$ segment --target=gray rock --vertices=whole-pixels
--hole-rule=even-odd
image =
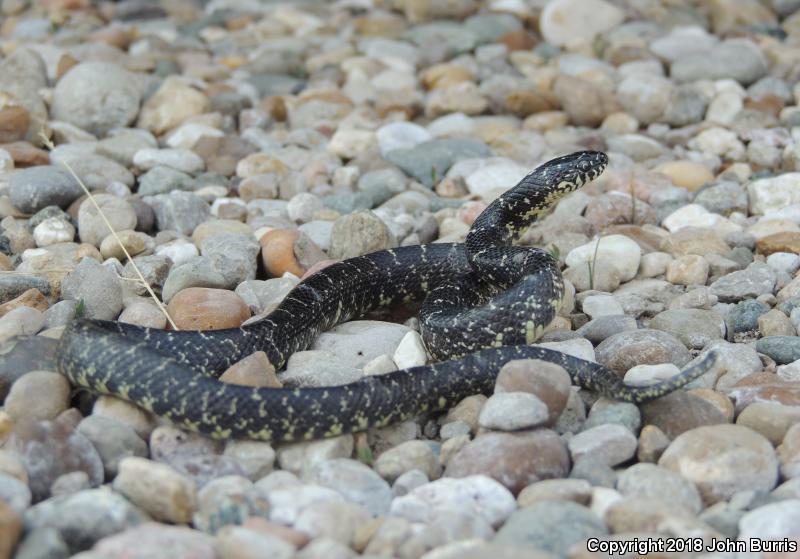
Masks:
[[[99,154],[114,160],[125,167],[132,167],[134,154],[141,149],[155,147],[159,144],[156,139],[149,131],[142,129],[127,129],[123,128],[112,131],[111,135],[98,141],[95,147],[95,153]],[[139,177],[140,182],[142,177]]]
[[[75,317],[76,309],[78,305],[78,301],[72,300],[64,300],[57,303],[48,308],[43,314],[44,318],[44,328],[47,329],[66,325],[71,319]]]
[[[769,306],[755,299],[747,299],[736,304],[728,313],[727,317],[728,321],[733,327],[733,331],[737,333],[754,330],[758,329],[758,318],[770,310]]]
[[[92,442],[103,463],[107,479],[111,479],[116,476],[119,460],[129,456],[136,456],[147,457],[149,453],[147,445],[130,426],[117,420],[100,415],[90,415],[81,421],[77,428],[79,432]]]
[[[499,531],[493,541],[497,543],[518,546],[529,546],[559,555],[576,543],[592,537],[602,538],[607,535],[608,531],[603,521],[588,509],[576,503],[568,501],[544,501],[518,510],[510,517]]]
[[[670,333],[651,329],[642,329],[614,334],[598,345],[595,351],[598,362],[622,374],[634,366],[644,364],[672,363],[679,367],[683,366],[689,361],[691,357],[686,347],[680,340]]]
[[[225,279],[227,288],[232,288],[244,281],[255,279],[258,264],[257,257],[260,253],[262,247],[253,236],[239,233],[220,233],[205,238],[200,245],[201,255],[211,259],[212,265]]]
[[[504,34],[521,29],[522,25],[518,19],[509,13],[489,13],[485,14],[479,14],[468,18],[464,23],[465,27],[472,31],[477,37],[479,44],[494,42],[499,37]]]
[[[574,461],[584,457],[606,464],[612,467],[620,464],[632,458],[635,454],[638,442],[636,436],[624,426],[617,424],[602,424],[580,432],[571,438],[568,442],[568,447]]]
[[[748,512],[742,517],[739,523],[740,533],[739,537],[748,542],[752,538],[767,538],[780,541],[784,538],[790,538],[795,537],[800,519],[800,499],[794,498],[764,505]]]
[[[47,106],[39,93],[47,86],[48,82],[46,66],[40,55],[22,45],[0,62],[0,90],[10,93],[28,112],[31,118],[25,135],[25,139],[37,145],[41,143],[40,133],[49,118]],[[24,22],[25,18],[21,18],[20,23]]]
[[[432,63],[447,60],[459,54],[471,51],[477,44],[478,38],[473,31],[454,21],[439,21],[430,23],[415,25],[402,36],[419,47],[419,52]]]
[[[298,282],[297,279],[288,278],[275,278],[267,280],[250,280],[242,282],[235,287],[235,293],[241,297],[248,305],[253,314],[258,314],[262,312],[266,309],[274,307],[283,300],[288,293]]]
[[[188,174],[170,167],[162,166],[156,166],[139,176],[138,181],[138,193],[143,196],[151,196],[161,194],[166,194],[174,190],[183,190],[188,191],[193,190],[194,184],[194,179]]]
[[[69,495],[49,499],[32,507],[26,512],[24,517],[26,528],[36,530],[48,527],[57,529],[72,554],[89,549],[98,541],[108,536],[138,525],[148,520],[146,515],[121,495],[104,489],[92,489]]]
[[[116,319],[123,307],[122,290],[119,279],[115,273],[95,260],[87,257],[82,260],[71,273],[64,278],[61,285],[61,294],[64,299],[83,301],[84,316],[88,318],[96,318],[110,320]]]
[[[488,157],[491,153],[489,149],[482,141],[471,139],[444,139],[442,140],[431,140],[408,149],[396,149],[386,153],[386,159],[399,167],[406,173],[427,186],[431,187],[442,178],[453,163],[461,159],[476,157]]]
[[[347,500],[362,506],[375,516],[382,516],[388,512],[392,499],[392,492],[388,483],[369,467],[358,461],[346,458],[339,458],[319,462],[302,471],[301,480],[331,488],[339,493]]]
[[[92,201],[88,199],[81,203],[78,214],[78,231],[82,241],[99,247],[103,239],[112,233],[106,224],[106,219],[115,231],[129,230],[134,229],[137,223],[137,214],[129,202],[110,194],[94,194],[94,200],[101,210],[102,215],[97,209]]]
[[[609,424],[621,425],[634,434],[638,433],[641,426],[641,415],[639,409],[636,405],[624,402],[616,402],[603,399],[595,403],[582,427],[582,430],[587,430],[600,425]]]
[[[756,350],[768,356],[779,364],[787,364],[800,359],[800,337],[794,336],[767,336],[756,341]]]
[[[27,533],[25,537],[18,545],[13,559],[66,559],[71,555],[68,547],[58,530],[49,526],[36,529]]]
[[[715,80],[728,78],[736,80],[745,85],[751,84],[766,74],[768,70],[768,61],[758,46],[751,41],[743,39],[729,39],[714,46],[708,52],[690,54],[680,58],[672,63],[670,71],[671,77],[678,82],[690,82],[705,79]]]
[[[139,276],[134,268],[134,262],[147,283],[157,292],[161,291],[169,274],[172,264],[171,260],[167,256],[161,255],[148,255],[146,256],[137,256],[133,258],[133,263],[128,261],[123,268],[121,275],[124,278],[128,278],[136,281],[127,286],[139,295],[143,295],[147,294],[146,287],[140,283]]]
[[[180,290],[190,287],[203,287],[218,288],[222,289],[226,288],[227,283],[224,276],[216,270],[210,258],[199,256],[192,259],[188,262],[182,265],[172,268],[164,284],[162,292],[163,301],[167,302]]]
[[[764,294],[773,294],[776,287],[777,277],[776,272],[765,263],[754,263],[743,270],[734,272],[717,280],[710,285],[711,291],[718,296],[720,302],[736,302],[743,299],[754,298]]]
[[[115,64],[104,62],[83,62],[74,67],[59,80],[53,92],[52,113],[55,119],[69,122],[98,136],[104,136],[110,129],[126,126],[132,122],[138,113],[143,90],[140,80],[135,75]]]
[[[366,211],[343,216],[335,221],[331,234],[329,254],[331,258],[345,259],[394,246],[396,241],[385,223],[372,212]]]
[[[690,349],[701,349],[713,340],[724,339],[726,332],[726,326],[722,317],[716,312],[712,310],[696,309],[671,309],[660,313],[651,320],[649,326],[653,329],[668,332],[676,336]]]
[[[358,184],[359,191],[368,191],[377,188],[387,188],[392,194],[397,194],[405,191],[408,183],[408,179],[401,171],[394,167],[387,168],[368,171],[359,177]]]
[[[82,195],[83,191],[78,183],[69,172],[59,166],[47,165],[41,165],[16,171],[9,178],[9,195],[14,206],[23,212],[32,214],[52,205],[65,208]]]
[[[373,466],[376,472],[389,482],[393,482],[410,471],[422,472],[427,479],[436,479],[441,475],[441,469],[438,453],[434,451],[433,445],[420,440],[407,441],[387,450],[379,455]]]
[[[626,497],[634,496],[657,500],[669,505],[681,507],[694,514],[699,513],[703,507],[700,495],[694,484],[674,472],[650,463],[638,463],[620,473],[616,489]]]
[[[682,127],[697,123],[703,120],[708,104],[708,98],[693,84],[682,84],[675,88],[673,95],[663,112],[660,121],[674,127]]]
[[[602,316],[591,320],[579,328],[576,332],[578,335],[587,339],[594,344],[598,344],[611,336],[622,332],[636,330],[638,326],[635,318],[627,315],[617,315],[615,316]]]
[[[616,486],[617,474],[614,469],[602,460],[598,460],[589,455],[585,455],[575,461],[569,476],[572,479],[586,480],[593,486],[613,488]]]
[[[524,392],[506,392],[493,394],[486,402],[480,413],[479,420],[480,426],[489,429],[504,431],[512,431],[522,429],[527,429],[547,424],[549,414],[547,405],[537,395]]]
[[[157,227],[161,230],[173,229],[189,236],[199,224],[206,220],[210,212],[208,205],[203,199],[190,193],[181,191],[174,191],[168,194],[162,194],[143,198],[144,202],[152,206],[155,214]]]
[[[50,285],[46,278],[32,275],[16,274],[0,274],[0,304],[7,302],[21,295],[26,291],[33,288],[37,289],[45,295],[50,295]]]
[[[105,190],[112,183],[120,183],[132,187],[135,181],[133,174],[126,168],[114,160],[95,153],[73,152],[57,152],[58,148],[51,155],[51,162],[67,163],[90,190]]]
[[[733,212],[738,212],[747,213],[748,209],[748,199],[746,190],[740,184],[730,181],[723,181],[707,185],[695,194],[694,202],[703,206],[711,212],[723,215],[728,215]]]

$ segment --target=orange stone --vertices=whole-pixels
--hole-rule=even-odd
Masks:
[[[330,259],[326,259],[317,262],[308,268],[301,278],[301,280],[305,280],[308,277],[329,266],[338,262],[338,260]]]
[[[1,144],[0,147],[9,152],[17,167],[33,166],[38,165],[48,165],[50,161],[48,152],[42,149],[37,148],[32,144],[26,141],[17,141],[15,142]]]
[[[12,142],[20,140],[25,137],[31,121],[29,113],[23,106],[17,105],[7,105],[0,108],[0,142]]]
[[[763,237],[756,241],[756,248],[759,253],[767,256],[773,253],[780,252],[787,252],[800,254],[800,233],[785,231]]]
[[[30,288],[17,297],[1,305],[0,306],[0,318],[15,308],[23,306],[34,308],[43,312],[50,306],[47,299],[38,289]]]
[[[519,50],[528,50],[533,48],[537,44],[537,40],[533,34],[524,29],[519,29],[514,31],[510,31],[497,38],[497,42],[505,44],[509,52]]]
[[[266,387],[279,388],[283,386],[275,374],[275,368],[269,361],[265,352],[259,351],[251,354],[231,366],[220,376],[220,381],[229,383],[254,387]]]
[[[296,230],[280,229],[273,229],[262,236],[259,241],[262,247],[262,260],[268,273],[272,277],[280,277],[287,271],[301,278],[305,272],[295,256],[294,249],[295,244],[300,236],[300,232]]]
[[[174,295],[167,306],[167,310],[178,328],[184,330],[210,330],[239,327],[246,320],[251,317],[248,305],[234,292],[220,289],[197,287],[192,287],[181,290]]]

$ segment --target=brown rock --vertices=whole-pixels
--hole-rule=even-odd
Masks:
[[[756,0],[709,0],[707,7],[710,11],[711,26],[714,34],[721,35],[744,28],[771,26],[777,25],[776,17],[770,10]]]
[[[509,52],[519,50],[529,50],[536,46],[538,42],[535,36],[525,29],[519,29],[514,31],[510,31],[497,38],[496,41],[505,45]]]
[[[495,393],[512,392],[524,392],[534,394],[548,406],[548,424],[552,424],[557,420],[567,403],[571,389],[571,380],[569,374],[561,367],[555,364],[539,360],[532,359],[512,361],[502,367],[498,374],[495,386]]]
[[[0,143],[16,142],[24,138],[31,123],[31,119],[29,114],[25,107],[17,103],[15,99],[10,99],[7,94],[0,92]]]
[[[24,418],[36,420],[46,420],[53,419],[66,410],[69,406],[71,388],[66,378],[60,374],[48,371],[32,371],[23,375],[13,384],[5,400],[5,409],[16,421]]]
[[[493,478],[505,486],[516,495],[526,486],[543,479],[562,478],[568,476],[570,465],[569,455],[565,444],[555,432],[545,429],[519,433],[507,433],[493,432],[478,436],[464,447],[449,460],[444,476],[463,477],[478,474],[483,474]]]
[[[630,496],[618,501],[610,506],[604,515],[604,519],[613,533],[632,532],[658,531],[664,524],[670,521],[682,521],[693,525],[698,522],[690,511],[673,503],[666,503],[650,497]]]
[[[426,89],[438,89],[445,88],[458,83],[473,81],[475,78],[474,74],[466,67],[460,65],[444,63],[431,66],[422,71],[420,75],[421,82]]]
[[[762,434],[775,446],[779,445],[785,438],[789,430],[795,425],[800,424],[800,406],[787,406],[772,402],[754,402],[746,407],[739,415],[736,421],[736,425],[742,425]]]
[[[785,434],[780,445],[777,449],[781,472],[784,478],[791,479],[800,477],[800,424],[795,423]]]
[[[23,167],[49,164],[49,153],[43,149],[39,149],[29,142],[23,141],[16,141],[9,143],[5,143],[0,146],[4,150],[8,151],[17,167]]]
[[[529,90],[518,90],[508,94],[505,100],[506,109],[511,112],[522,118],[535,113],[546,111],[555,110],[559,108],[559,101],[553,94]]]
[[[172,297],[167,307],[167,311],[179,328],[189,330],[209,330],[238,327],[250,317],[249,307],[239,296],[230,291],[219,289],[196,287],[191,287],[180,291]]]
[[[737,411],[741,412],[745,407],[754,402],[762,401],[779,403],[788,406],[800,406],[800,387],[797,382],[784,380],[772,372],[763,371],[743,377],[727,394],[735,401]]]
[[[767,439],[751,429],[737,425],[713,425],[699,427],[683,433],[670,444],[657,464],[678,473],[696,485],[706,506],[728,499],[738,491],[750,490],[767,492],[774,488],[778,479],[778,462],[774,449]]]
[[[645,425],[640,432],[637,453],[637,457],[640,462],[649,462],[656,463],[671,441],[663,431],[654,425]]]
[[[256,532],[272,535],[277,537],[293,545],[299,550],[309,543],[310,537],[303,532],[278,524],[269,521],[263,518],[255,516],[250,516],[243,522],[242,526]]]
[[[60,80],[66,73],[78,64],[79,64],[79,60],[72,56],[68,54],[64,54],[59,58],[56,69],[56,81]]]
[[[660,249],[671,254],[676,257],[688,254],[696,254],[702,256],[712,253],[724,255],[730,251],[730,247],[721,239],[717,233],[710,229],[705,228],[685,227],[669,235],[664,241]]]
[[[788,252],[800,254],[800,233],[796,232],[779,232],[761,238],[756,241],[756,248],[758,252],[764,255],[769,255],[776,252]]]
[[[680,390],[641,406],[642,423],[656,426],[667,436],[672,439],[685,432],[700,426],[728,423],[728,419],[720,409],[708,401]]]
[[[13,309],[23,306],[31,307],[43,312],[49,307],[48,299],[37,289],[33,288],[24,292],[19,296],[12,300],[0,305],[0,318]]]
[[[20,518],[6,501],[0,498],[0,559],[10,559],[13,551],[22,533],[22,522]]]
[[[598,231],[603,231],[606,227],[616,224],[634,224],[638,225],[655,224],[657,220],[655,212],[646,202],[621,194],[605,194],[591,199],[586,208],[584,216],[594,227]]]
[[[244,358],[231,366],[220,376],[219,380],[229,383],[255,387],[266,387],[279,388],[283,386],[275,374],[275,368],[269,361],[265,352],[258,351]]]
[[[622,109],[612,92],[606,90],[587,80],[567,75],[559,75],[554,84],[553,91],[565,112],[569,115],[571,122],[576,125],[594,127],[598,126],[608,114]]]
[[[278,229],[273,229],[262,236],[259,240],[262,247],[262,260],[268,273],[272,277],[281,277],[285,272],[289,272],[301,278],[305,271],[296,258],[294,250],[295,244],[300,236],[300,232],[296,230]]]
[[[686,160],[680,160],[667,162],[660,164],[653,169],[653,171],[668,176],[674,185],[685,188],[691,192],[697,191],[702,186],[712,181],[714,177],[707,167],[699,163]]]
[[[464,421],[469,425],[473,434],[478,430],[478,419],[481,411],[487,399],[486,395],[478,394],[463,399],[450,410],[441,424],[444,424],[456,421]]]
[[[0,271],[10,271],[14,269],[14,266],[9,256],[4,253],[0,252]]]
[[[562,501],[566,500],[573,501],[579,504],[588,506],[591,500],[592,486],[588,481],[581,479],[553,479],[536,482],[524,488],[518,495],[517,499],[519,507],[526,507],[542,501]]]

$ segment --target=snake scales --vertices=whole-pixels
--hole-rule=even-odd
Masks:
[[[157,330],[108,321],[76,319],[64,331],[57,354],[58,368],[76,385],[97,393],[116,395],[187,428],[217,437],[289,441],[315,439],[390,424],[430,411],[445,409],[468,395],[491,392],[498,369],[509,360],[534,357],[562,365],[577,384],[616,399],[640,403],[663,396],[704,373],[715,361],[714,353],[672,378],[648,387],[625,386],[617,374],[603,366],[548,349],[528,345],[540,336],[562,304],[564,286],[556,261],[544,250],[510,245],[526,227],[564,195],[601,175],[609,160],[601,152],[580,152],[546,162],[491,204],[475,221],[463,244],[430,244],[385,250],[342,261],[316,273],[297,285],[269,316],[240,328],[202,332]],[[281,368],[292,353],[306,348],[320,332],[379,307],[425,298],[420,316],[421,331],[431,354],[442,362],[373,376],[342,386],[294,388],[255,388],[219,382],[216,377],[226,368],[254,351],[264,351],[275,368]]]

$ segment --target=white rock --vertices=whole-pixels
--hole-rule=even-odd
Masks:
[[[323,461],[338,458],[349,458],[353,452],[354,440],[352,435],[348,434],[332,438],[313,441],[284,444],[277,449],[277,460],[280,467],[284,470],[296,473],[303,469]]]
[[[423,142],[433,139],[431,133],[423,127],[419,125],[407,122],[392,122],[381,127],[376,131],[376,136],[381,154],[384,156],[389,152],[398,149],[410,149]]]
[[[585,298],[582,305],[583,312],[593,319],[597,317],[619,315],[624,314],[624,310],[618,301],[612,295],[592,295]]]
[[[193,148],[202,137],[212,137],[221,138],[225,135],[223,131],[204,124],[196,123],[187,123],[180,126],[168,135],[165,144],[171,148],[188,150]]]
[[[647,365],[637,365],[628,370],[624,377],[624,383],[634,386],[644,386],[651,385],[670,378],[679,373],[680,369],[675,365],[671,363],[663,363],[665,364]]]
[[[574,461],[586,454],[612,467],[626,461],[635,455],[638,444],[636,436],[620,424],[603,424],[578,433],[568,441],[568,447]]]
[[[732,91],[724,91],[717,95],[710,103],[706,115],[706,121],[725,126],[729,126],[733,123],[736,116],[743,108],[743,95],[737,93]]]
[[[792,253],[781,252],[777,252],[767,256],[766,264],[777,271],[784,271],[787,273],[792,274],[800,268],[800,255]]]
[[[575,248],[565,257],[566,265],[572,267],[593,262],[595,255],[595,249],[598,242],[600,243],[596,251],[597,256],[596,261],[596,266],[609,266],[615,268],[619,273],[620,279],[624,282],[633,279],[638,271],[641,255],[641,249],[635,241],[623,235],[608,235]]]
[[[472,134],[476,125],[474,118],[460,112],[456,112],[442,116],[432,121],[427,128],[430,133],[436,137],[461,136],[468,136]]]
[[[469,174],[465,180],[467,188],[471,194],[476,195],[488,200],[493,199],[507,190],[513,187],[529,173],[529,169],[513,162],[508,163],[490,164],[477,169]]]
[[[735,132],[719,127],[712,127],[701,132],[689,141],[689,147],[700,151],[706,154],[717,156],[732,160],[739,160],[743,158],[746,152],[744,145],[738,138]]]
[[[205,169],[205,163],[203,159],[194,152],[187,149],[171,149],[146,148],[138,150],[134,155],[133,163],[141,169],[146,170],[158,166],[167,166],[183,172],[192,174],[200,172]]]
[[[523,392],[506,392],[494,394],[488,398],[481,410],[479,417],[479,425],[485,428],[506,431],[512,431],[522,429],[527,429],[543,425],[548,419],[549,414],[547,405],[534,394]]]
[[[0,318],[0,341],[4,341],[16,336],[23,335],[34,335],[39,332],[44,324],[44,318],[42,312],[34,308],[25,306],[21,306],[13,309]]]
[[[643,255],[640,264],[639,274],[645,278],[650,278],[665,274],[670,261],[674,258],[668,253],[662,252],[651,252]]]
[[[196,490],[194,482],[167,465],[143,458],[133,456],[124,458],[119,462],[118,473],[113,482],[113,488],[157,520],[175,523],[186,523],[190,521],[196,508]]]
[[[323,207],[322,201],[315,195],[307,192],[302,192],[297,194],[290,199],[286,209],[289,217],[292,221],[304,223],[311,221],[315,213],[321,210]]]
[[[649,47],[651,51],[660,57],[670,62],[694,53],[701,52],[705,52],[711,49],[719,40],[718,38],[701,27],[697,26],[687,26],[683,27],[675,27],[666,35],[651,42]]]
[[[400,324],[367,320],[358,320],[341,324],[327,332],[321,334],[313,344],[311,349],[329,351],[339,360],[346,363],[352,367],[360,368],[376,357],[383,354],[393,355],[403,338],[412,329]]]
[[[388,373],[396,370],[399,368],[389,355],[384,354],[375,358],[365,365],[362,369],[365,375],[379,375]]]
[[[344,159],[351,159],[365,151],[375,143],[375,133],[368,130],[346,129],[336,131],[328,143],[327,148],[328,152]]]
[[[750,210],[752,214],[764,214],[782,209],[790,205],[800,204],[800,172],[785,173],[775,177],[759,179],[748,184],[748,191]]]
[[[189,261],[193,258],[199,255],[199,249],[192,243],[182,239],[178,239],[157,246],[153,252],[157,255],[161,255],[169,257],[173,263],[174,268]]]
[[[11,155],[8,151],[4,149],[0,149],[0,172],[8,172],[14,170],[15,166],[13,157]]]
[[[784,207],[772,208],[765,212],[764,217],[775,219],[784,219],[800,224],[800,204],[791,204]]]
[[[594,347],[590,341],[584,338],[576,338],[557,342],[545,342],[537,343],[536,345],[564,353],[587,361],[596,362]]]
[[[338,492],[333,489],[318,485],[308,484],[282,488],[278,488],[268,492],[267,497],[270,504],[270,521],[288,525],[293,525],[305,509],[316,503],[336,502],[341,503],[345,502],[345,498]]]
[[[624,12],[612,4],[601,0],[550,0],[545,7],[539,19],[541,33],[547,42],[557,46],[567,45],[581,39],[589,43],[591,38],[617,27],[625,18]]]
[[[44,220],[35,227],[33,233],[33,237],[38,247],[45,247],[56,243],[69,242],[73,241],[76,231],[73,225],[65,219],[58,217],[52,217]]]
[[[398,61],[401,60],[405,62],[405,66],[411,71],[413,71],[417,63],[419,56],[418,48],[408,42],[380,37],[365,39],[361,45],[366,55],[371,58],[378,60],[392,67],[397,67]]]
[[[591,487],[591,495],[590,510],[600,518],[604,518],[606,513],[610,507],[625,498],[619,491],[614,489],[605,487]]]
[[[403,369],[427,364],[427,354],[421,336],[415,331],[409,331],[401,340],[394,354],[392,359],[399,369]]]
[[[457,513],[478,516],[494,527],[497,527],[505,521],[516,508],[516,500],[507,488],[495,480],[484,475],[474,475],[461,478],[442,478],[414,489],[406,495],[393,499],[389,514],[403,517],[413,522],[427,523],[439,515],[451,513]]]
[[[711,228],[723,235],[743,230],[741,226],[718,214],[710,212],[704,207],[698,204],[688,204],[673,212],[662,221],[662,226],[671,232],[675,232],[686,227],[690,227]]]
[[[234,459],[238,465],[242,467],[247,478],[253,481],[260,479],[272,472],[276,456],[276,452],[269,443],[263,441],[243,440],[230,440],[226,445],[223,455],[228,456]]]
[[[744,514],[739,521],[739,531],[738,540],[743,541],[749,541],[754,538],[772,540],[780,540],[784,538],[796,538],[800,524],[800,499],[788,499],[768,504],[759,507]]]

